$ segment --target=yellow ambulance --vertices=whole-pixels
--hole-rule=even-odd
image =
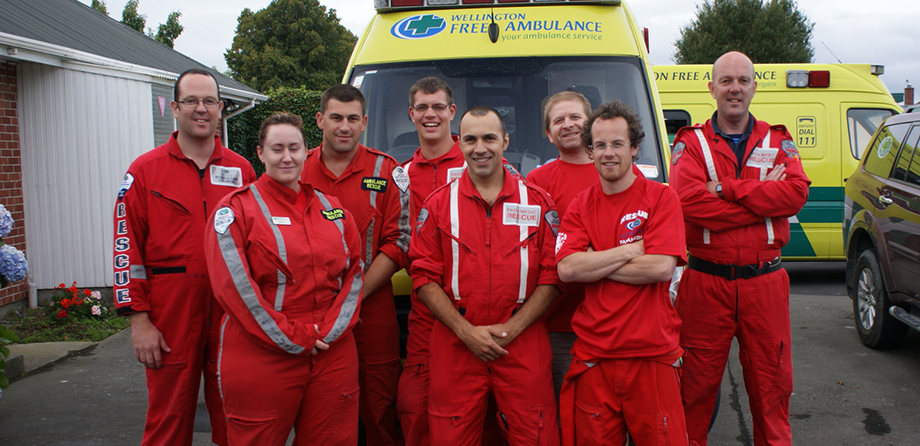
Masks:
[[[647,54],[646,32],[638,27],[628,7],[619,0],[375,0],[376,13],[356,45],[342,82],[360,88],[367,100],[368,124],[361,143],[389,153],[401,162],[410,158],[419,144],[416,128],[408,116],[408,90],[418,80],[429,75],[443,78],[452,88],[458,116],[452,123],[452,131],[457,134],[461,113],[477,105],[493,106],[503,117],[511,140],[504,157],[524,175],[559,155],[557,149],[545,136],[541,106],[549,96],[568,89],[584,94],[594,107],[617,99],[636,108],[647,136],[640,146],[638,165],[646,177],[666,183],[669,152],[664,123]],[[403,271],[393,278],[395,295],[408,295],[410,285]]]
[[[755,118],[774,124],[784,124],[795,139],[805,170],[812,182],[807,203],[799,214],[790,220],[791,239],[781,253],[786,260],[845,260],[842,230],[845,181],[856,169],[863,150],[879,125],[888,117],[900,112],[900,108],[879,78],[884,71],[882,66],[863,64],[755,64],[755,77],[758,84],[750,109]],[[712,65],[676,65],[653,67],[668,132],[671,142],[679,127],[706,122],[717,108],[708,90]]]

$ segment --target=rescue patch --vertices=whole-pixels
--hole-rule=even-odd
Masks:
[[[401,192],[406,192],[410,184],[410,179],[407,170],[401,166],[398,166],[392,170],[392,178],[394,182]]]
[[[567,237],[565,233],[559,233],[556,238],[555,253],[556,254],[557,254],[564,244]]]
[[[118,200],[120,201],[131,187],[133,185],[134,179],[133,175],[129,173],[126,173],[118,193]]]
[[[683,154],[685,148],[685,144],[683,142],[679,142],[673,146],[671,157],[671,161],[672,165],[676,165],[678,161]]]
[[[547,223],[552,231],[554,236],[558,236],[558,232],[560,224],[560,220],[558,212],[556,210],[552,210],[544,213],[544,219]]]
[[[243,185],[241,168],[237,167],[228,167],[216,165],[210,165],[210,174],[211,184],[215,185],[233,187],[242,187]]]
[[[215,214],[214,221],[214,228],[217,233],[222,235],[226,233],[230,225],[234,222],[235,218],[233,211],[228,207],[224,207],[217,210]]]
[[[362,179],[361,189],[369,191],[378,192],[386,192],[387,186],[387,180],[383,178],[377,177],[366,177]]]
[[[448,169],[447,174],[447,184],[455,180],[460,178],[462,174],[465,169],[465,165],[464,167],[460,167],[452,168]]]
[[[800,155],[794,142],[790,140],[783,140],[781,146],[787,157],[793,159],[799,159]]]
[[[429,215],[429,210],[428,212],[427,208],[423,208],[420,212],[416,223],[416,233],[418,234],[422,228],[427,219]]]
[[[779,149],[766,147],[757,147],[750,154],[745,166],[757,168],[764,168],[768,169],[774,166]]]
[[[541,208],[537,205],[524,205],[516,203],[503,203],[503,225],[510,225],[535,227],[539,226],[539,215]]]
[[[334,208],[330,210],[321,210],[324,217],[328,220],[333,221],[339,219],[344,219],[345,215],[343,209],[339,208]]]
[[[523,176],[510,164],[505,162],[504,166],[507,171],[513,175],[519,177],[523,179]]]

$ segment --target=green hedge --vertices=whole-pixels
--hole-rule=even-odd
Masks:
[[[269,99],[253,108],[233,118],[228,121],[228,137],[230,141],[229,147],[249,160],[258,175],[264,173],[264,167],[257,155],[258,135],[261,122],[266,118],[277,112],[290,112],[301,116],[304,121],[305,142],[308,149],[318,146],[322,140],[322,132],[316,125],[315,117],[320,105],[321,92],[295,88],[284,87],[268,92]]]

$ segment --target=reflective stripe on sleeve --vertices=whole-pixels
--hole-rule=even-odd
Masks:
[[[458,201],[459,181],[453,181],[450,186],[450,209],[451,241],[452,267],[451,289],[455,300],[460,300],[459,285],[459,245],[457,241],[459,238],[459,220]]]
[[[223,259],[233,280],[237,292],[248,309],[256,322],[270,340],[286,352],[293,354],[298,354],[304,351],[304,347],[294,343],[281,331],[276,322],[261,305],[255,291],[252,287],[232,235],[232,231],[227,231],[223,234],[217,233],[218,243]]]
[[[365,268],[369,268],[372,262],[374,256],[373,245],[376,220],[376,214],[371,219],[366,235],[365,246]],[[380,177],[384,156],[378,154],[373,174],[373,177]],[[379,192],[371,190],[369,195],[370,199],[370,204],[372,208],[377,209],[377,205],[376,201],[378,193]]]
[[[144,265],[130,265],[130,279],[140,279],[147,280],[146,269]]]
[[[287,264],[286,247],[282,236],[278,227],[273,223],[271,214],[256,185],[252,185],[250,189],[253,193],[254,197],[260,208],[264,217],[272,231],[276,241],[279,256],[284,263]],[[286,286],[286,277],[281,269],[277,269],[277,276],[278,284],[275,297],[274,308],[277,311],[281,311],[283,306],[284,294]]]
[[[362,264],[353,281],[351,287],[331,329],[323,341],[328,344],[339,338],[348,326],[351,319],[355,316],[355,312],[360,294],[363,287],[363,283],[361,272],[365,268]],[[347,273],[351,266],[348,247],[344,232],[344,225],[341,219],[335,219],[334,223],[342,236],[343,247],[346,257],[345,270],[343,274]],[[316,191],[315,192],[326,211],[331,211],[332,207],[330,203],[323,193]],[[340,275],[338,288],[337,292],[341,292],[344,278]]]
[[[771,217],[766,217],[765,222],[767,234],[767,245],[773,244],[775,238],[773,225]],[[771,133],[769,128],[763,142],[763,148],[769,148]],[[767,173],[767,169],[762,167],[761,172],[760,180],[763,181]]]
[[[521,261],[519,292],[519,296],[517,302],[519,304],[523,303],[526,297],[527,281],[529,266],[529,247],[523,244],[527,239],[529,226],[524,225],[520,225],[520,241],[522,245],[520,252],[520,263]],[[518,180],[520,200],[520,206],[528,206],[528,200],[527,189],[522,180]]]
[[[714,164],[710,148],[706,139],[701,129],[695,129],[694,131],[700,143],[706,165],[709,175],[711,181],[719,181],[717,173]],[[710,244],[711,232],[708,228],[703,228],[703,244]]]
[[[397,247],[405,253],[408,253],[408,250],[411,236],[410,211],[410,186],[404,191],[398,187],[399,193],[399,203],[400,207],[399,211],[398,224],[399,236],[396,242]]]

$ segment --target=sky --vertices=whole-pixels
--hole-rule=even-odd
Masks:
[[[797,0],[798,7],[815,25],[812,39],[815,63],[865,63],[885,66],[885,74],[880,77],[892,93],[903,92],[906,80],[920,88],[920,33],[916,32],[920,23],[920,9],[913,0]],[[200,0],[193,2],[185,0],[140,0],[138,11],[147,16],[147,26],[154,29],[165,20],[170,12],[177,10],[181,12],[180,22],[186,29],[175,42],[175,49],[204,64],[223,71],[227,69],[223,54],[231,46],[240,12],[247,7],[256,12],[269,4],[270,0]],[[688,25],[696,16],[696,8],[703,0],[626,0],[640,27],[649,27],[651,62],[656,65],[673,65],[674,42],[680,37],[680,29]],[[374,15],[373,0],[319,0],[322,5],[335,10],[343,25],[356,35],[360,35]],[[119,21],[126,0],[105,0],[111,17]],[[79,0],[87,5],[92,0]]]

